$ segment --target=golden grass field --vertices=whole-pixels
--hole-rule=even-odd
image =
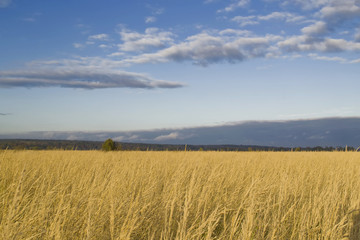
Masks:
[[[333,152],[323,153],[311,152],[123,152],[79,151],[9,151],[0,151],[0,239],[7,239],[180,239],[360,239],[360,154],[355,152]]]

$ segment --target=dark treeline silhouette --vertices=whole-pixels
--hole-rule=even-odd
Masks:
[[[297,148],[282,147],[238,145],[191,145],[169,144],[157,144],[135,143],[124,143],[116,142],[116,150],[131,151],[186,151],[258,151],[329,151],[355,151],[355,147],[324,147],[320,146],[314,147],[295,147]],[[23,150],[98,150],[102,149],[104,142],[96,141],[86,141],[64,140],[28,140],[6,139],[4,140],[0,140],[0,149]]]

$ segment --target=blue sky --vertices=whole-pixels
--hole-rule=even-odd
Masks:
[[[0,0],[0,134],[18,133],[33,131],[123,131],[220,125],[227,123],[251,120],[284,120],[360,116],[360,4],[360,0],[224,0],[120,1],[110,0],[102,1],[90,0],[64,1],[40,0]]]

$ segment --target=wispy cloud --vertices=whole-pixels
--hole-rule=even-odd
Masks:
[[[280,20],[282,20],[289,23],[301,22],[305,21],[305,17],[303,16],[299,16],[299,15],[287,12],[273,12],[267,15],[258,15],[240,16],[236,16],[231,19],[233,21],[238,23],[239,25],[243,27],[249,25],[253,25],[260,24],[261,21]]]
[[[344,58],[340,57],[332,57],[324,56],[320,56],[317,54],[311,53],[313,54],[308,54],[308,56],[315,60],[331,61],[343,63],[345,63],[348,61]]]
[[[0,8],[4,8],[7,7],[11,4],[12,0],[0,0]]]
[[[220,0],[204,0],[204,2],[205,4],[212,3]]]
[[[85,44],[77,43],[73,43],[74,48],[80,49],[85,48]]]
[[[46,69],[37,69],[39,70],[7,71],[0,71],[0,87],[25,87],[29,88],[38,87],[54,87],[77,88],[90,89],[113,88],[145,88],[149,89],[154,88],[176,88],[184,86],[180,83],[157,80],[151,78],[143,74],[121,71],[108,70],[104,71],[85,69],[58,69],[54,70]]]
[[[329,3],[333,0],[286,0],[284,1],[283,1],[282,5],[285,6],[289,5],[294,4],[301,7],[302,9],[307,10],[311,10],[316,9],[325,5]]]
[[[250,0],[236,0],[235,2],[229,5],[223,9],[218,10],[218,12],[231,12],[236,10],[236,9],[244,7],[250,3]]]
[[[81,34],[86,35],[88,35],[91,31],[91,26],[90,26],[86,24],[78,23],[80,24],[76,24],[74,27],[75,27],[80,30],[81,30]]]
[[[259,21],[258,21],[256,16],[250,15],[252,16],[237,16],[233,18],[232,17],[232,21],[236,22],[242,27],[249,25],[254,25],[259,24]]]
[[[157,18],[153,16],[149,16],[145,18],[145,23],[152,23],[156,22]]]
[[[35,22],[36,20],[36,19],[32,17],[27,17],[29,18],[23,18],[22,20],[26,22]]]
[[[0,116],[4,116],[11,115],[10,113],[0,113]]]
[[[158,16],[164,13],[165,9],[163,8],[159,8],[153,7],[149,5],[146,6],[150,9],[151,9],[151,16],[147,16],[145,19],[145,23],[147,24],[156,22],[157,20],[157,16]]]
[[[109,35],[107,34],[95,34],[97,35],[92,35],[87,38],[90,40],[95,40],[104,41],[108,41],[109,39]]]

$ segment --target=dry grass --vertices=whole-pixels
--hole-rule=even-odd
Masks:
[[[316,153],[275,153],[171,152],[124,152],[106,153],[94,151],[1,151],[0,156],[0,239],[190,239],[360,239],[360,154],[352,152]]]

